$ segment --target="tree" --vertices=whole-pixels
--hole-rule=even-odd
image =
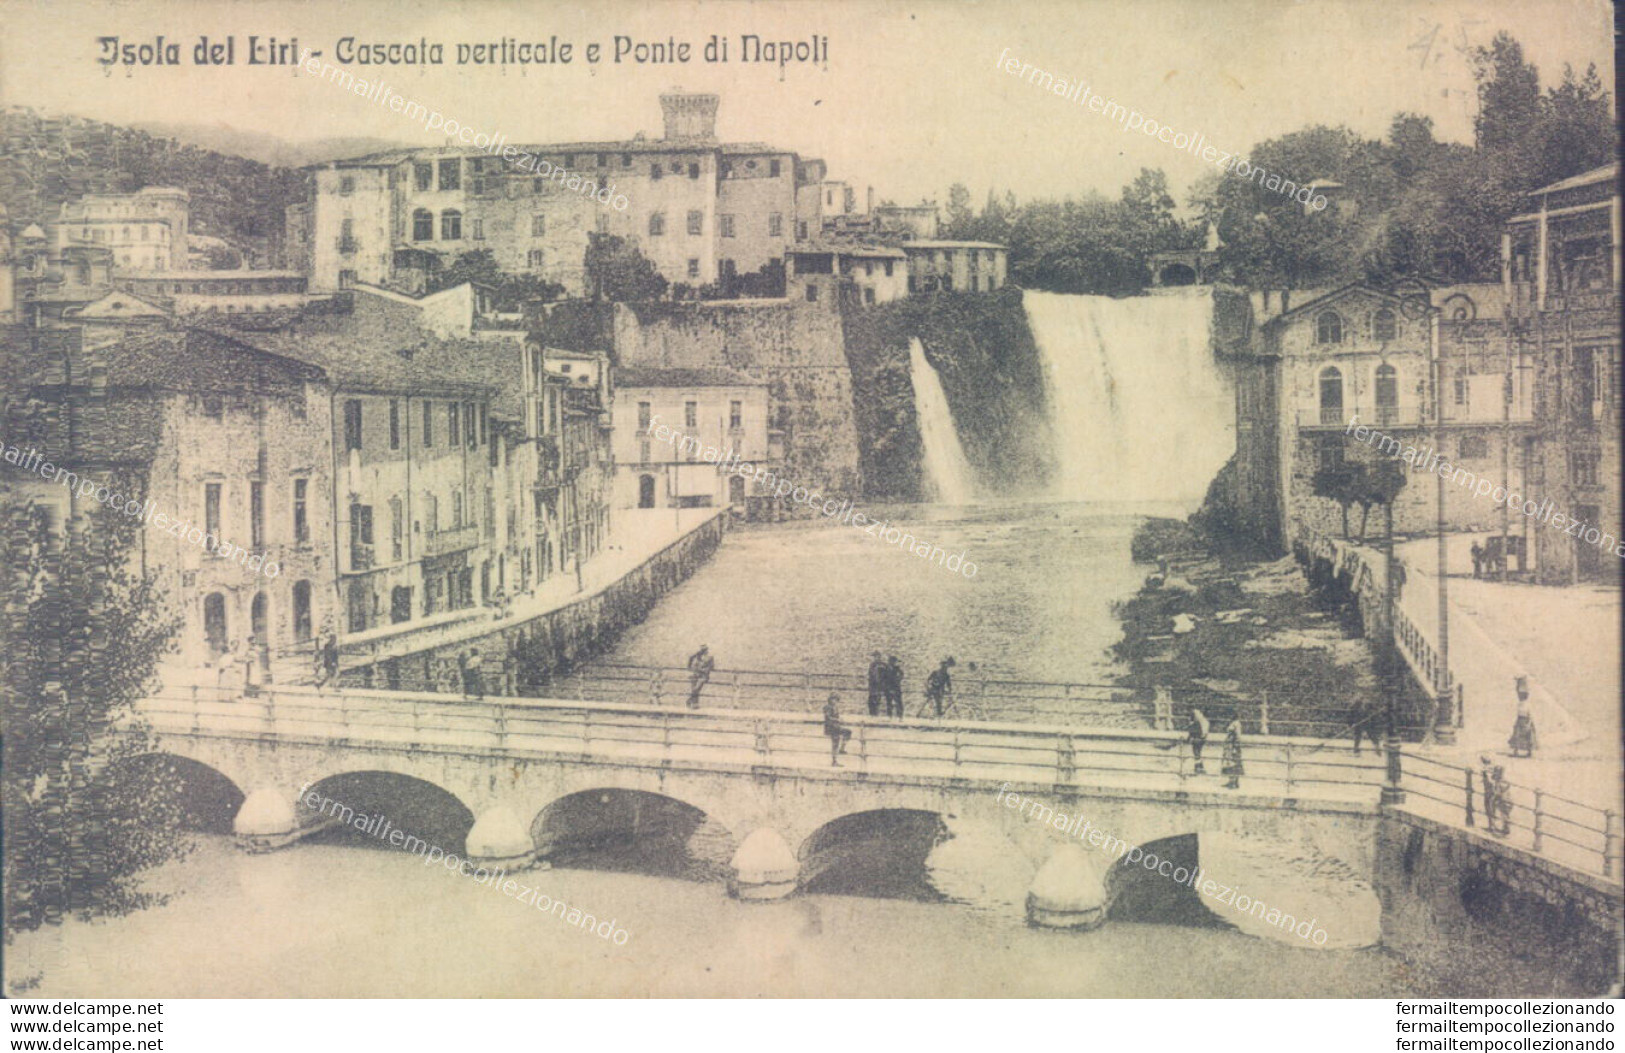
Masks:
[[[0,492],[0,692],[4,718],[5,925],[8,936],[70,915],[124,911],[145,902],[131,880],[132,875],[183,850],[182,815],[173,769],[164,764],[124,764],[148,749],[142,736],[115,728],[151,686],[158,659],[168,650],[179,620],[165,615],[152,581],[131,575],[125,560],[137,527],[104,507],[79,520],[65,537],[53,537],[41,510],[30,502]]]
[[[1360,540],[1364,541],[1370,509],[1389,507],[1407,483],[1406,473],[1397,461],[1384,460],[1379,462],[1358,465],[1349,484],[1349,494],[1353,502],[1360,505],[1362,513],[1359,535]]]
[[[667,280],[659,274],[658,269],[636,247],[619,236],[603,234],[592,234],[586,251],[585,266],[589,286],[594,299],[621,302],[659,299],[665,295],[668,285]]]
[[[955,183],[950,187],[946,209],[947,215],[943,230],[944,237],[955,239],[971,239],[974,232],[975,215],[970,203],[970,192],[963,184]]]
[[[1356,499],[1356,472],[1352,466],[1346,464],[1318,469],[1311,478],[1312,495],[1335,501],[1340,506],[1342,517],[1342,532],[1345,540],[1350,539],[1349,509]]]
[[[522,312],[528,303],[537,301],[546,302],[559,298],[565,292],[563,284],[548,281],[535,274],[515,274],[502,270],[489,248],[461,253],[454,262],[438,271],[428,282],[428,291],[434,292],[471,282],[491,289],[494,310],[504,312]]]

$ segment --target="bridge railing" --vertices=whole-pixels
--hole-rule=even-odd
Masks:
[[[1407,751],[1403,753],[1405,772],[1402,783],[1409,806],[1420,814],[1483,831],[1507,843],[1597,875],[1618,880],[1621,876],[1621,841],[1620,814],[1539,789],[1503,780],[1498,786],[1486,772],[1448,763]]]
[[[1002,679],[958,672],[952,680],[957,715],[965,718],[1067,722],[1080,720],[1126,728],[1151,727],[1170,731],[1187,723],[1192,704],[1182,700],[1161,711],[1153,700],[1133,700],[1133,688],[1110,684]],[[840,694],[845,708],[859,710],[867,697],[867,677],[860,674],[717,668],[701,691],[703,708],[770,709],[817,713],[831,690]],[[544,676],[531,687],[546,697],[610,703],[664,705],[685,703],[690,691],[690,674],[685,668],[616,663],[591,663],[569,673]],[[1209,713],[1235,711],[1250,732],[1314,737],[1346,734],[1351,708],[1318,704],[1318,696],[1290,697],[1267,694],[1258,700],[1242,699],[1205,706]],[[378,675],[368,684],[360,674],[347,673],[341,682],[346,688],[380,688],[463,697],[454,662],[443,661],[442,674],[435,678]],[[516,696],[519,686],[516,673],[487,657],[481,668],[483,690],[486,695]],[[904,704],[910,713],[922,710],[923,677],[905,685]],[[1421,727],[1400,729],[1420,735]]]
[[[775,711],[727,710],[514,698],[466,700],[391,691],[322,692],[299,687],[266,689],[251,698],[212,688],[173,689],[141,702],[137,712],[159,733],[322,744],[345,743],[430,751],[562,758],[667,767],[677,765],[746,770],[769,768],[829,768],[830,750],[822,719]],[[852,734],[842,766],[874,777],[887,775],[999,781],[1066,788],[1101,785],[1153,789],[1219,789],[1222,748],[1210,739],[1205,772],[1198,774],[1184,733],[976,721],[893,720],[843,717]],[[1243,741],[1244,790],[1338,800],[1373,800],[1383,772],[1375,755],[1357,756],[1342,746],[1276,738]]]

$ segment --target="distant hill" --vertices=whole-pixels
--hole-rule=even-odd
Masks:
[[[92,193],[123,193],[149,186],[180,186],[191,194],[191,226],[193,233],[220,238],[241,250],[248,265],[265,266],[280,263],[285,207],[306,199],[306,173],[138,130],[75,117],[48,115],[13,106],[0,113],[0,204],[4,204],[14,227],[53,219],[62,203]]]
[[[236,128],[223,124],[206,125],[194,124],[149,122],[133,126],[156,137],[173,139],[218,152],[255,160],[274,167],[296,168],[337,159],[402,148],[408,144],[374,137],[338,137],[292,142],[273,135]]]

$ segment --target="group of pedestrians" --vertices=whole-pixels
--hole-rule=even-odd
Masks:
[[[901,719],[904,715],[902,690],[903,672],[898,657],[894,654],[883,659],[880,652],[876,651],[871,653],[871,662],[868,668],[867,685],[868,692],[867,703],[869,716],[881,716],[883,707],[885,717]]]
[[[1232,716],[1224,731],[1225,736],[1221,764],[1221,774],[1228,776],[1224,788],[1239,789],[1239,778],[1245,774],[1241,748],[1242,725],[1239,716]],[[1206,774],[1202,754],[1211,729],[1210,721],[1200,708],[1192,707],[1188,732],[1194,763],[1193,774]]]

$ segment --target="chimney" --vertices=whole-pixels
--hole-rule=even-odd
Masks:
[[[664,121],[664,140],[686,139],[715,140],[715,125],[720,96],[714,94],[684,93],[679,87],[670,92],[663,93],[660,98]]]

